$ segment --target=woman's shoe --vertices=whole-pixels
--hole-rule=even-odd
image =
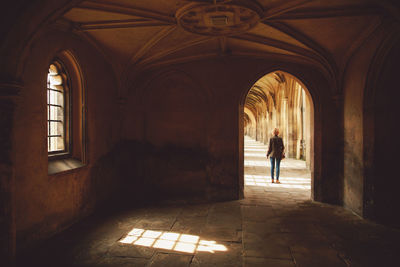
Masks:
[[[275,182],[278,184],[280,184],[280,181],[278,180]]]
[[[274,180],[272,178],[272,183],[274,183]]]

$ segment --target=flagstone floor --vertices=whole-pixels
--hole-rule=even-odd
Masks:
[[[310,201],[310,172],[306,169],[304,161],[289,159],[283,160],[281,166],[281,184],[270,184],[269,167],[265,154],[267,147],[246,137],[245,148],[245,198],[241,200],[225,202],[190,205],[186,204],[162,204],[122,211],[108,216],[93,216],[82,221],[21,257],[18,266],[161,266],[166,267],[193,266],[271,266],[275,267],[284,266],[326,267],[331,266],[399,266],[397,255],[400,241],[400,231],[362,219],[341,207]]]

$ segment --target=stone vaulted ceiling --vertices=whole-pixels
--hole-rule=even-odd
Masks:
[[[345,0],[326,1],[322,0],[249,0],[245,1],[225,0],[133,0],[89,0],[83,1],[66,11],[56,22],[61,25],[67,25],[96,45],[112,63],[118,72],[122,72],[132,66],[136,69],[144,69],[155,66],[224,55],[267,57],[276,55],[302,59],[321,66],[329,75],[336,76],[345,65],[352,52],[380,25],[386,11],[379,1]],[[251,29],[233,34],[214,36],[198,34],[184,30],[177,21],[176,12],[193,2],[213,5],[217,2],[223,4],[234,4],[258,6],[259,22]]]

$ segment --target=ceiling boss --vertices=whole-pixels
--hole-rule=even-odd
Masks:
[[[233,35],[245,32],[256,26],[260,19],[262,13],[262,9],[258,4],[249,1],[227,0],[214,0],[212,1],[193,1],[177,11],[175,16],[179,25],[184,29],[190,32],[203,35],[214,36],[226,36]]]

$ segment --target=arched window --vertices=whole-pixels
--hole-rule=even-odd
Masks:
[[[48,145],[48,151],[49,155],[66,154],[69,152],[69,146],[70,142],[69,137],[69,114],[70,110],[69,105],[69,98],[68,77],[61,63],[55,60],[49,67],[49,71],[47,77],[47,125],[48,129],[47,133]]]
[[[84,166],[86,162],[86,95],[84,87],[84,81],[81,69],[77,59],[72,52],[65,50],[56,55],[55,59],[49,64],[47,76],[47,142],[48,155],[49,159],[48,164],[48,174],[55,174]]]

